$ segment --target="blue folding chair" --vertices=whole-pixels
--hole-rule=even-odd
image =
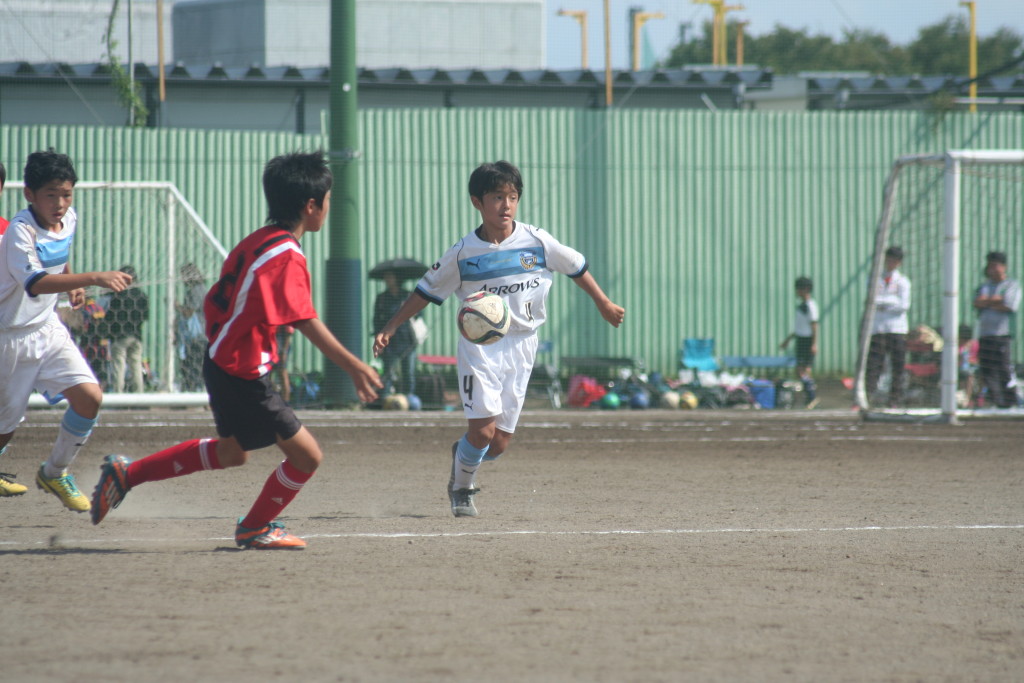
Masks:
[[[681,363],[684,368],[699,371],[714,372],[718,371],[720,366],[714,354],[714,338],[684,338],[681,353]]]

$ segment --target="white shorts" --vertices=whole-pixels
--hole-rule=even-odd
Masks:
[[[54,315],[40,326],[27,330],[21,329],[0,331],[0,434],[12,433],[23,419],[32,391],[36,390],[51,399],[70,387],[85,383],[98,383],[94,374],[65,327]]]
[[[457,361],[459,389],[466,419],[494,418],[497,429],[514,434],[523,405],[536,354],[538,339],[534,332],[523,335],[509,335],[494,344],[484,346],[473,344],[463,338],[459,339]]]

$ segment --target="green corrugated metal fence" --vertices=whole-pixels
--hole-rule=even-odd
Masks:
[[[365,268],[392,256],[410,256],[429,263],[478,222],[465,191],[469,173],[479,162],[504,158],[521,166],[527,183],[518,218],[545,228],[588,255],[594,274],[611,297],[627,307],[627,323],[616,332],[603,323],[587,298],[564,278],[551,295],[549,323],[541,337],[554,340],[557,355],[637,356],[652,369],[674,374],[683,336],[714,336],[719,354],[773,354],[790,329],[793,305],[792,282],[797,275],[811,275],[823,317],[818,372],[851,373],[871,246],[885,179],[893,160],[902,154],[960,149],[1024,148],[1024,116],[1016,114],[951,114],[943,118],[916,112],[715,113],[694,111],[458,110],[371,110],[361,112],[362,221]],[[327,147],[320,136],[233,132],[0,126],[0,157],[16,180],[27,153],[50,145],[73,156],[82,180],[163,180],[175,183],[226,246],[261,224],[264,210],[260,187],[261,166],[270,156],[293,149]],[[432,330],[423,353],[454,353],[454,306],[427,311]],[[322,234],[304,238],[320,309],[324,310],[321,274],[328,242]],[[368,353],[370,315],[378,283],[364,288],[363,311]],[[296,367],[316,370],[320,363],[308,345],[299,345]],[[0,201],[0,215],[11,215],[22,202],[6,193]],[[89,240],[88,216],[84,217],[81,240]],[[125,232],[145,231],[147,226],[126,225]]]

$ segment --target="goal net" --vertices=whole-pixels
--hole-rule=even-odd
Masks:
[[[883,207],[876,234],[860,329],[858,360],[854,386],[855,403],[867,415],[934,415],[939,421],[954,422],[959,414],[992,409],[992,401],[977,368],[986,359],[977,357],[978,315],[973,304],[977,288],[985,281],[986,254],[996,250],[1008,256],[1008,277],[1019,279],[1024,263],[1024,151],[993,151],[950,151],[940,155],[909,155],[896,160],[885,186]],[[899,246],[905,254],[899,270],[910,280],[912,296],[909,310],[904,373],[899,377],[893,377],[891,355],[870,354],[878,294],[882,284],[886,249]],[[1011,357],[1019,364],[1024,358],[1020,316],[1011,316]]]
[[[206,404],[206,396],[201,374],[202,355],[205,342],[201,306],[205,293],[218,276],[227,252],[186,199],[171,182],[79,182],[75,188],[74,205],[79,217],[79,230],[72,249],[71,266],[75,272],[133,269],[136,281],[129,291],[117,294],[98,288],[87,289],[87,306],[74,311],[63,301],[58,310],[103,386],[105,406]],[[20,182],[7,182],[0,204],[0,214],[9,218],[24,206]],[[134,346],[140,350],[142,370],[133,362]],[[42,397],[33,397],[33,405],[42,403]],[[132,336],[142,343],[133,346]]]

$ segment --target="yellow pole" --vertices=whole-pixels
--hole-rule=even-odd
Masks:
[[[156,5],[157,42],[158,58],[158,81],[159,101],[164,102],[166,98],[164,51],[163,0],[157,0]],[[160,125],[164,125],[162,121]]]
[[[559,16],[568,16],[573,18],[580,24],[581,34],[581,59],[582,69],[588,69],[587,21],[587,12],[584,10],[560,10],[558,13]]]
[[[960,2],[960,6],[966,6],[969,11],[969,77],[971,80],[969,87],[969,96],[971,100],[968,110],[972,113],[977,113],[977,83],[975,79],[977,78],[977,44],[976,21],[976,4],[975,0],[970,0],[965,2]]]
[[[706,4],[712,7],[713,11],[712,42],[712,65],[718,65],[719,63],[721,32],[720,27],[723,17],[721,9],[724,4],[725,0],[692,0],[694,4]]]
[[[737,66],[742,66],[744,63],[744,38],[745,26],[749,25],[749,21],[737,22],[736,53],[736,62]]]
[[[664,14],[660,12],[636,12],[633,16],[633,42],[632,69],[634,72],[639,71],[640,37],[640,32],[642,27],[648,20],[655,19],[664,19]]]
[[[720,57],[718,63],[723,66],[728,64],[727,47],[727,27],[726,14],[731,11],[740,11],[746,8],[742,5],[729,5],[719,4],[721,17],[719,23],[721,34],[719,41]]]
[[[610,15],[609,0],[604,0],[604,33],[605,65],[605,86],[606,106],[611,108],[613,101],[611,54],[610,27]]]

